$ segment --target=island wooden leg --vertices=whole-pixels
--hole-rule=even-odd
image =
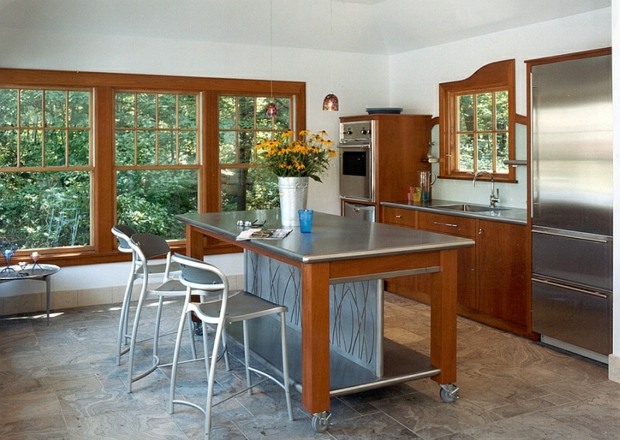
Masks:
[[[202,260],[204,256],[203,242],[204,238],[204,234],[194,227],[188,224],[186,227],[186,255],[194,258]]]
[[[431,340],[430,357],[431,365],[441,370],[439,375],[432,377],[438,384],[450,384],[456,382],[456,340],[457,334],[456,330],[457,308],[457,250],[440,251],[440,263],[441,271],[432,275],[431,296]]]
[[[329,333],[329,263],[316,263],[314,264],[302,264],[301,271],[302,305],[301,304],[302,322],[302,406],[313,415],[330,410],[330,363],[329,354],[330,350]]]

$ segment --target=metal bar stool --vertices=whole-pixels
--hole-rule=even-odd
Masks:
[[[187,405],[205,413],[205,436],[209,440],[211,432],[211,423],[216,364],[218,359],[217,355],[220,343],[225,333],[225,324],[242,321],[243,327],[245,366],[247,388],[217,403],[221,403],[247,390],[251,393],[252,388],[259,384],[252,384],[250,372],[253,372],[272,381],[284,389],[289,419],[293,420],[288,367],[285,314],[288,309],[284,306],[272,303],[245,291],[230,292],[227,276],[216,267],[203,261],[176,254],[171,258],[180,264],[181,270],[180,282],[187,287],[183,312],[178,329],[172,366],[170,392],[169,412],[173,413],[175,404]],[[176,400],[175,395],[178,361],[184,322],[190,312],[195,314],[203,324],[203,341],[205,353],[208,354],[206,325],[215,326],[215,334],[210,358],[205,354],[208,374],[208,384],[206,404],[204,407],[198,404],[183,400]],[[281,327],[282,361],[282,382],[269,374],[250,365],[250,352],[247,321],[269,315],[279,315]],[[192,302],[192,295],[201,295],[201,303]]]
[[[179,298],[184,297],[186,288],[179,280],[170,278],[171,256],[170,247],[164,238],[153,234],[135,233],[129,239],[128,244],[133,254],[132,265],[119,325],[119,338],[118,342],[119,356],[127,351],[129,357],[128,364],[128,392],[132,392],[132,384],[156,370],[160,365],[158,350],[162,312],[165,298]],[[158,299],[152,347],[152,365],[146,370],[134,376],[134,361],[136,344],[138,340],[138,334],[141,316],[145,302],[150,296]],[[149,285],[152,265],[148,263],[165,255],[165,268],[162,282],[155,287]],[[136,307],[131,333],[128,332],[129,306],[134,282],[138,279],[142,279],[142,284]],[[194,342],[192,323],[188,321],[187,329],[191,339],[191,349],[193,360],[197,358]],[[129,345],[126,349],[121,351],[122,340],[129,341]]]
[[[130,245],[131,236],[137,232],[132,228],[125,225],[117,224],[111,230],[112,234],[117,238],[118,246],[117,248],[120,252],[132,254],[132,261],[121,307],[117,340],[117,365],[120,365],[121,357],[129,351],[129,345],[130,335],[128,329],[129,316],[134,284],[139,280],[143,278],[142,264],[140,260],[136,258],[136,254]],[[177,278],[180,273],[178,264],[172,262],[165,259],[162,264],[150,264],[148,269],[150,281],[155,281],[155,278],[163,282],[168,279]],[[195,357],[195,348],[192,351]]]

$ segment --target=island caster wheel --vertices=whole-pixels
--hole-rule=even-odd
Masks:
[[[456,385],[452,384],[441,384],[440,387],[440,397],[442,401],[448,403],[452,403],[456,401],[458,397],[458,393],[459,389]]]
[[[331,413],[325,411],[321,413],[314,413],[312,420],[312,426],[316,433],[321,433],[326,432],[329,426],[329,420],[331,416]]]

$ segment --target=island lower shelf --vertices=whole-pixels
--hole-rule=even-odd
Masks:
[[[383,350],[382,356],[383,374],[377,375],[335,351],[331,350],[330,361],[330,393],[331,397],[345,395],[435,376],[439,374],[441,370],[430,365],[429,357],[388,338],[383,338],[382,344]],[[250,346],[253,352],[280,372],[282,371],[281,358],[281,353],[278,339],[272,335],[279,335],[279,323],[277,319],[272,317],[265,317],[248,323],[250,330]],[[301,393],[301,369],[302,365],[301,346],[301,333],[295,328],[287,326],[287,344],[289,363],[289,375],[296,387]],[[241,324],[232,326],[227,333],[238,341],[242,340],[242,333]]]

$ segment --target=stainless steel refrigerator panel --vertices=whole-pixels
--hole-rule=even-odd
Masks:
[[[611,92],[611,56],[595,57],[534,66],[532,70],[532,133],[533,225],[579,231],[603,235],[612,235],[613,178],[612,173],[612,132],[613,126]]]
[[[581,234],[570,231],[533,229],[532,234],[532,270],[535,275],[540,275],[568,281],[576,284],[608,290],[612,290],[612,262],[613,242],[612,237]]]
[[[546,284],[545,280],[538,280],[534,278],[532,285],[532,330],[541,334],[600,354],[607,355],[611,352],[611,325],[610,321],[611,305],[611,294],[607,292],[600,292],[584,293],[569,286]]]

